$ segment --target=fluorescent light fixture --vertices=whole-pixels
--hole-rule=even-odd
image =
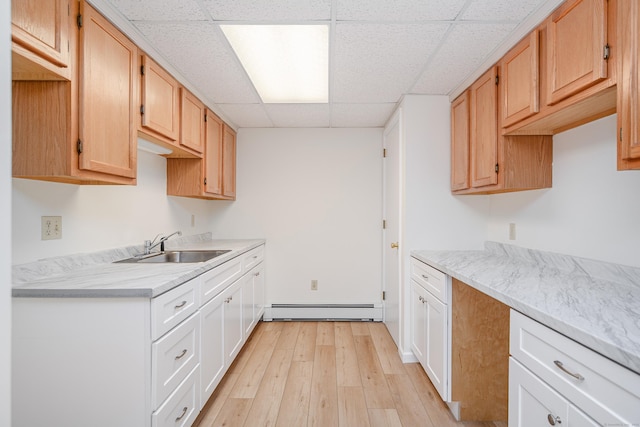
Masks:
[[[221,28],[253,83],[264,103],[328,103],[328,26],[323,24],[316,25],[221,25]]]

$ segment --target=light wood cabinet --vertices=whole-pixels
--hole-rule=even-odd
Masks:
[[[501,96],[502,104],[502,126],[506,127],[518,122],[538,112],[539,108],[539,30],[534,30],[506,54],[500,62],[502,85],[502,92]]]
[[[640,4],[636,1],[623,1],[618,7],[618,46],[619,50],[618,63],[617,108],[618,133],[617,137],[618,145],[618,170],[640,169]]]
[[[468,189],[470,185],[469,178],[469,91],[467,90],[453,101],[451,109],[451,185],[452,191]]]
[[[556,103],[607,78],[607,60],[608,56],[607,33],[607,0],[569,0],[550,16],[547,23],[547,103],[551,105]]]
[[[492,67],[469,88],[469,139],[469,149],[468,162],[465,163],[466,154],[464,117],[466,111],[464,94],[452,104],[452,162],[451,177],[452,193],[457,194],[484,194],[545,188],[551,187],[552,178],[552,136],[534,135],[503,136],[498,132],[501,107],[498,103],[498,92],[501,81],[498,77],[498,67]],[[464,178],[469,173],[468,185]]]
[[[236,145],[235,132],[211,111],[207,110],[205,117],[205,148],[202,159],[172,158],[167,159],[167,194],[178,196],[217,200],[218,199],[231,200],[235,199],[235,151]]]
[[[179,108],[180,87],[178,82],[168,73],[147,55],[143,54],[141,58],[141,67],[140,71],[141,81],[140,132],[155,139],[159,139],[170,144],[172,149],[177,145],[180,134]]]
[[[200,100],[184,88],[181,88],[180,109],[180,145],[189,149],[196,153],[201,153],[204,151],[205,139],[205,106]]]
[[[493,67],[471,85],[470,92],[470,179],[471,187],[479,187],[497,184],[498,168],[497,144],[498,140],[498,117],[497,98],[498,94],[497,67]]]
[[[136,149],[137,75],[138,54],[136,46],[85,2],[73,3],[74,11],[79,15],[78,22],[83,24],[69,35],[73,50],[77,46],[77,57],[73,54],[71,59],[73,74],[71,82],[48,82],[14,81],[12,89],[13,109],[13,176],[17,177],[84,184],[135,184],[137,153]]]
[[[67,80],[71,79],[70,62],[70,49],[68,32],[71,20],[70,0],[11,0],[12,41],[12,74],[13,80]]]

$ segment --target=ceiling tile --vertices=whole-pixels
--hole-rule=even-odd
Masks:
[[[164,23],[160,22],[135,22],[137,28],[182,75],[195,86],[213,103],[259,103],[260,99],[255,92],[243,69],[229,48],[226,40],[218,27],[211,23],[205,22]]]
[[[273,124],[270,118],[268,117],[262,104],[217,104],[221,111],[236,127],[241,128],[264,127],[273,127]]]
[[[455,19],[467,0],[416,0],[400,1],[378,0],[337,0],[337,20],[355,20],[388,22],[399,21],[450,20]]]
[[[386,123],[396,107],[396,103],[370,104],[343,104],[337,103],[332,105],[331,116],[331,127],[383,127]]]
[[[329,104],[264,104],[265,108],[268,114],[271,118],[275,127],[330,127],[330,108]]]
[[[338,23],[335,32],[335,55],[331,67],[332,72],[331,91],[330,95],[333,102],[352,103],[371,102],[376,103],[397,102],[402,94],[410,87],[447,30],[450,24],[414,24],[408,25],[386,24],[370,24]]]
[[[512,0],[474,0],[465,10],[459,18],[463,20],[478,20],[501,21],[520,21],[537,9],[545,0],[522,0],[515,2]]]
[[[211,15],[212,19],[217,20],[237,21],[241,20],[256,21],[274,21],[303,20],[330,20],[331,0],[281,0],[277,1],[269,0],[203,0],[203,4],[207,9]]]
[[[457,23],[448,35],[442,47],[434,57],[428,67],[422,74],[410,92],[418,94],[448,94],[463,80],[480,66],[484,60],[516,26],[515,24],[497,24],[491,25],[472,23]]]
[[[183,0],[179,1],[173,0],[109,0],[122,14],[130,20],[169,21],[198,20],[204,20],[208,18],[201,10],[197,2],[193,0]]]

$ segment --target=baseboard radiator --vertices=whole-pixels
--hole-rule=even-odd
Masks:
[[[265,307],[264,321],[281,320],[304,321],[319,321],[323,320],[338,321],[382,321],[382,306],[375,304],[273,304]]]

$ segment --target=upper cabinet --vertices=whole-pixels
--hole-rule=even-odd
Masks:
[[[609,56],[609,46],[607,42],[607,0],[570,0],[564,4],[548,18],[546,27],[547,39],[547,104],[552,105],[607,78],[607,60]]]
[[[223,135],[223,160],[222,164],[223,170],[223,196],[226,198],[235,199],[236,193],[236,132],[225,123]]]
[[[11,0],[12,39],[12,70],[13,80],[67,80],[71,78],[69,63],[70,57],[69,30],[71,15],[70,0]]]
[[[451,109],[451,191],[468,189],[470,184],[469,181],[469,91],[467,90],[453,101]]]
[[[179,105],[180,89],[179,82],[168,73],[147,55],[141,55],[140,82],[141,95],[140,104],[140,132],[156,141],[160,140],[167,143],[173,148],[177,145],[180,134]]]
[[[71,81],[14,81],[12,87],[13,109],[13,176],[18,177],[83,184],[136,184],[136,141],[137,81],[138,55],[136,46],[85,2],[73,2],[72,16],[78,16],[77,23],[69,33],[71,50],[70,63]]]
[[[531,116],[539,111],[539,30],[534,30],[506,54],[500,62],[502,73],[501,79],[503,80],[502,88],[503,92],[501,98],[503,103],[502,108],[502,126],[507,127]]]
[[[472,187],[481,187],[497,183],[498,163],[497,153],[498,145],[498,112],[497,67],[493,67],[471,85],[470,92],[470,179]]]
[[[618,125],[618,170],[640,169],[640,5],[638,1],[624,1],[619,4],[618,21],[618,44],[620,52],[618,58],[617,115]]]
[[[205,137],[205,106],[201,101],[184,88],[181,88],[180,115],[181,119],[180,130],[180,145],[196,153],[201,153],[204,151]]]

